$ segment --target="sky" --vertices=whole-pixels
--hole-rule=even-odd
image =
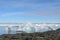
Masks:
[[[47,23],[60,23],[60,0],[0,0],[0,23],[23,23],[27,22],[38,23],[44,23],[42,22]],[[4,33],[4,29],[3,31],[4,27],[0,27],[0,31],[1,29],[0,34],[3,34]],[[56,28],[57,28],[57,27],[56,26]],[[39,31],[40,31],[40,30],[39,29]]]
[[[27,22],[38,23],[44,22],[49,23],[60,23],[60,0],[0,0],[0,23],[23,23]]]

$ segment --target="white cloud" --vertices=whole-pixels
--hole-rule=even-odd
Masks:
[[[25,14],[22,12],[13,12],[11,13],[5,13],[0,15],[0,16],[5,17],[17,15]]]

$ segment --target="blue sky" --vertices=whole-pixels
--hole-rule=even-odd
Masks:
[[[0,23],[23,23],[27,22],[38,23],[42,22],[51,23],[60,23],[60,0],[0,0]],[[4,27],[0,27],[0,30],[1,30],[3,31],[1,31],[0,32],[0,34],[1,34],[5,33],[4,32],[3,28],[4,30]]]
[[[49,22],[56,23],[60,23],[60,0],[0,0],[0,23],[22,23],[30,21],[30,22],[35,23],[46,22],[51,23]]]

